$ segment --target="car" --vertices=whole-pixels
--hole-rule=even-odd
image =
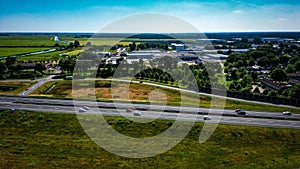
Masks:
[[[240,109],[236,109],[235,112],[239,115],[246,115],[246,112],[245,111]]]
[[[132,109],[128,108],[127,107],[126,112],[132,112]]]
[[[85,112],[86,112],[86,110],[82,108],[81,108],[77,111],[82,113]]]
[[[284,111],[286,112],[282,112],[282,115],[292,115],[292,113],[288,111]]]
[[[244,110],[242,110],[236,113],[239,115],[246,115],[246,112]]]
[[[206,120],[211,120],[211,117],[209,116],[204,116],[203,119]]]
[[[141,116],[141,113],[137,111],[134,111],[133,114],[135,116]]]
[[[89,108],[90,107],[86,106],[81,107],[85,110],[89,110]]]

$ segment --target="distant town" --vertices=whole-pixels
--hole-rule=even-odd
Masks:
[[[48,38],[46,44],[41,43],[33,44],[18,44],[10,45],[4,44],[0,45],[2,49],[12,50],[21,48],[28,49],[33,49],[36,51],[25,53],[17,53],[9,55],[12,52],[2,53],[0,65],[1,69],[0,75],[1,79],[30,79],[34,80],[38,78],[53,74],[53,75],[67,79],[73,76],[75,63],[77,59],[94,59],[96,63],[100,63],[98,68],[89,67],[92,69],[97,69],[94,76],[100,78],[109,78],[113,76],[114,72],[120,64],[126,65],[133,69],[136,65],[143,66],[149,69],[146,74],[146,71],[138,73],[134,78],[141,81],[151,81],[168,84],[183,86],[189,88],[190,83],[189,79],[183,79],[179,82],[175,82],[166,72],[162,73],[157,73],[154,64],[157,68],[161,59],[167,57],[175,59],[178,65],[183,65],[189,67],[195,77],[200,92],[210,92],[210,88],[226,84],[227,95],[233,97],[241,97],[245,99],[255,100],[294,105],[299,105],[300,77],[300,33],[295,32],[285,33],[221,33],[199,34],[139,34],[135,35],[127,34],[108,34],[56,33],[37,33],[33,34],[25,33],[24,34],[12,33],[8,34],[2,33],[0,37],[4,38],[33,37]],[[214,71],[214,81],[210,78],[204,76],[209,71]],[[226,78],[226,82],[222,82],[222,77],[217,75],[223,72]],[[117,42],[113,44],[107,43],[109,39],[113,39]],[[207,68],[205,63],[212,63],[216,64]],[[38,48],[43,50],[37,52]],[[162,68],[163,71],[168,68]],[[7,90],[4,86],[3,90]]]

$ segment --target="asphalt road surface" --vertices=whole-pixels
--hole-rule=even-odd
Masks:
[[[242,125],[253,126],[273,127],[280,128],[291,128],[300,129],[300,118],[299,114],[294,114],[291,116],[283,116],[280,112],[276,113],[266,112],[261,112],[247,111],[247,116],[238,116],[231,110],[210,109],[187,107],[181,107],[182,113],[179,117],[177,112],[180,108],[175,106],[163,106],[153,105],[149,107],[151,105],[131,105],[127,103],[110,103],[100,102],[98,103],[86,101],[76,101],[76,106],[74,106],[73,100],[45,99],[40,99],[25,97],[12,97],[2,96],[0,99],[0,109],[14,109],[31,111],[44,112],[71,113],[79,113],[78,111],[83,105],[87,105],[91,108],[84,114],[101,114],[109,116],[124,116],[152,120],[157,119],[155,118],[161,119],[176,120],[191,121],[195,120],[199,122],[218,123],[217,119],[221,116],[220,124]],[[141,116],[133,116],[133,112],[126,112],[126,108],[141,109]],[[212,120],[204,120],[203,118],[206,113],[208,113]],[[116,104],[119,109],[111,109]],[[202,112],[204,114],[198,114],[198,112]],[[222,111],[224,111],[222,116]],[[100,106],[100,109],[97,107]]]

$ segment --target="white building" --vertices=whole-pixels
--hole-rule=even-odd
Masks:
[[[173,50],[179,51],[183,51],[185,49],[185,45],[184,44],[180,44],[172,43],[171,46]]]

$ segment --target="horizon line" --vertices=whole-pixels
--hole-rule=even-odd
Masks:
[[[108,34],[134,34],[138,33],[143,34],[174,34],[172,33],[179,34],[198,33],[285,33],[283,32],[290,33],[300,33],[300,30],[254,30],[252,31],[214,31],[196,32],[100,32],[76,31],[60,31],[62,32],[56,31],[0,31],[0,34],[7,33],[84,33],[95,34],[99,33]]]

